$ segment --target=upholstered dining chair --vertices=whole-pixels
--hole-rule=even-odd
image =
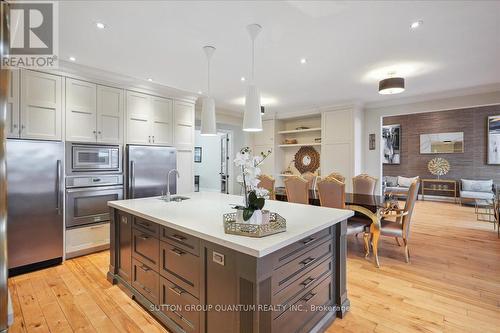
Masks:
[[[345,183],[345,177],[341,175],[342,174],[335,172],[333,172],[329,174],[326,178],[334,178],[343,183]]]
[[[262,174],[257,177],[260,181],[258,185],[259,188],[263,188],[269,192],[269,199],[274,200],[275,198],[275,179],[268,175]]]
[[[335,178],[327,177],[318,183],[318,192],[321,206],[342,209],[346,209],[345,203],[346,199],[345,188],[345,184]],[[363,233],[365,245],[365,253],[367,257],[369,254],[369,227],[372,221],[361,216],[354,216],[347,221],[347,227],[346,236],[360,234],[358,233]],[[367,214],[363,207],[352,206],[347,207],[362,214]]]
[[[361,194],[372,195],[375,193],[376,184],[377,182],[377,178],[371,176],[366,174],[360,174],[352,179],[353,183],[353,193],[357,194]]]
[[[291,177],[287,177],[284,182],[285,184],[285,189],[288,202],[305,204],[309,204],[309,182],[303,178],[298,176],[293,176]]]
[[[306,172],[302,174],[301,177],[308,181],[309,185],[309,189],[314,190],[316,190],[316,186],[319,178],[318,176],[311,172]]]
[[[381,213],[380,230],[375,230],[372,241],[375,258],[378,267],[379,265],[377,250],[378,240],[378,234],[384,236],[395,237],[399,245],[398,237],[403,239],[406,263],[409,263],[410,257],[408,242],[410,234],[410,225],[414,208],[416,204],[420,182],[418,181],[413,181],[409,189],[407,198],[403,209],[393,209],[387,213]]]

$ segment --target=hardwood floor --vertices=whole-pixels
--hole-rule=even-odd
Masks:
[[[410,243],[411,264],[405,264],[403,251],[392,238],[382,237],[379,243],[380,269],[375,268],[372,258],[364,259],[362,237],[348,239],[348,287],[351,308],[345,319],[335,321],[326,332],[402,332],[499,332],[500,322],[500,240],[490,223],[476,221],[473,208],[444,203],[418,201],[414,213]],[[15,323],[9,332],[167,332],[164,328],[148,315],[146,311],[125,295],[118,287],[110,285],[105,276],[108,266],[109,255],[106,251],[66,261],[63,265],[11,278],[9,283],[16,319]]]

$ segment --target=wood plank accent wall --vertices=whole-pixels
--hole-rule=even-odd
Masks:
[[[402,136],[401,143],[401,165],[383,165],[383,176],[419,176],[423,178],[436,178],[427,171],[427,162],[435,157],[442,157],[450,161],[451,171],[442,178],[451,179],[458,179],[462,178],[475,179],[494,179],[495,183],[500,184],[500,165],[487,165],[487,116],[500,115],[500,105],[489,106],[406,115],[383,117],[383,125],[400,124]],[[439,133],[446,132],[464,132],[464,153],[442,154],[420,154],[420,134]]]

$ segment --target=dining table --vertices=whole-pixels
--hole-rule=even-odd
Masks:
[[[378,256],[378,241],[380,236],[381,220],[383,214],[395,208],[398,208],[398,202],[393,198],[380,195],[375,195],[350,193],[346,193],[345,200],[346,209],[354,210],[356,215],[366,217],[371,220],[370,227],[370,237],[376,266],[380,267]],[[309,189],[309,204],[320,206],[319,194],[317,189]],[[274,195],[276,200],[287,201],[287,197],[285,187],[276,187]]]

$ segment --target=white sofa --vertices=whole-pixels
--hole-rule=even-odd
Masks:
[[[384,194],[391,194],[396,197],[406,197],[408,193],[411,183],[415,180],[419,180],[419,176],[413,177],[405,177],[399,176],[395,177],[391,176],[384,176],[383,179],[384,188],[383,189]]]
[[[492,180],[478,180],[460,179],[460,197],[461,203],[473,202],[476,200],[492,200],[495,198],[496,192],[495,186]]]

